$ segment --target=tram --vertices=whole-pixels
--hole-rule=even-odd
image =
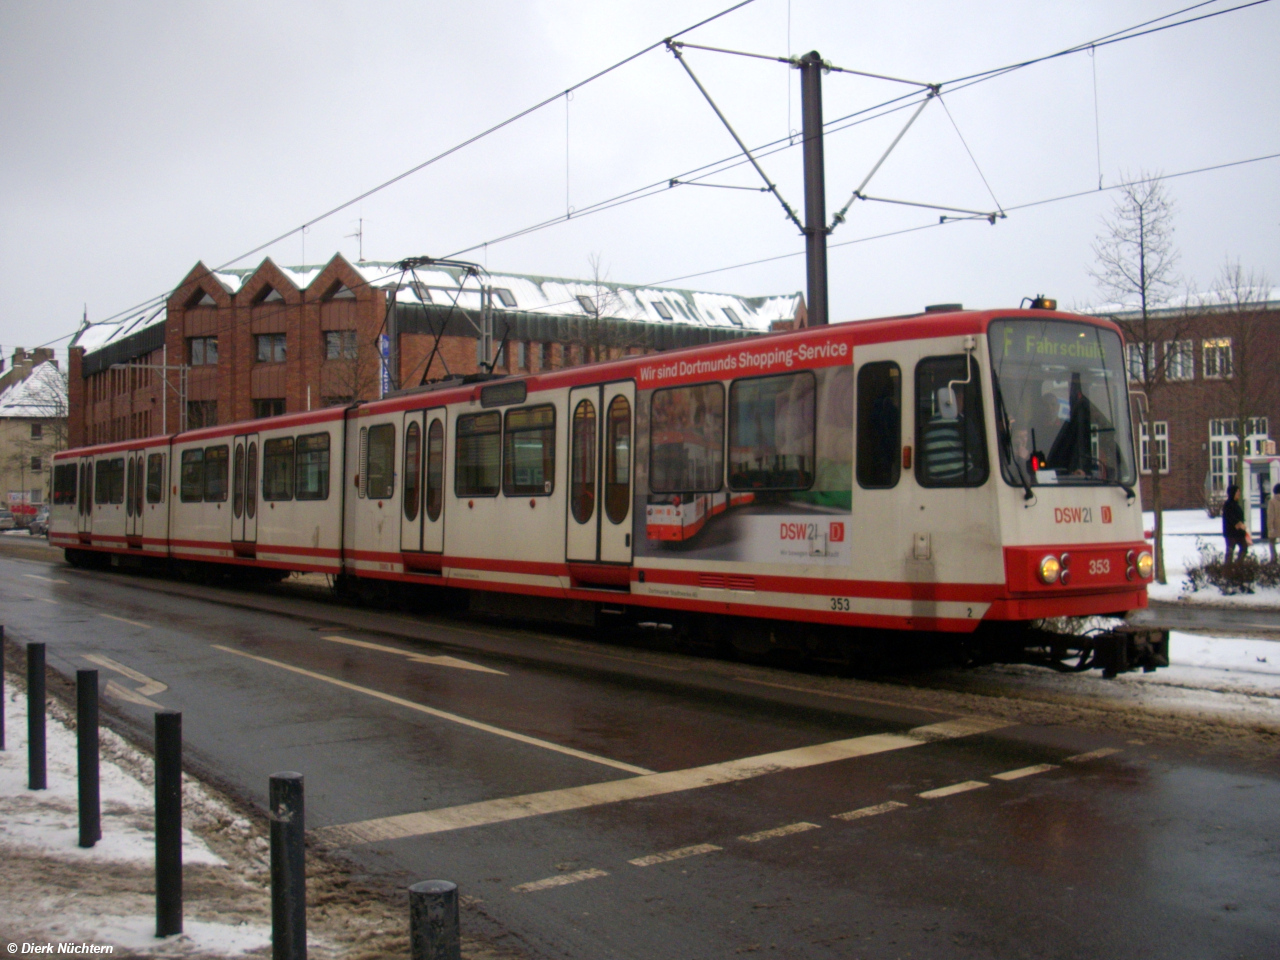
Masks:
[[[374,597],[390,588],[424,595],[442,587],[484,610],[559,611],[691,631],[750,653],[788,647],[838,659],[852,651],[926,633],[962,649],[1067,651],[1108,672],[1167,664],[1167,634],[1124,629],[1094,636],[1047,639],[1040,624],[1053,618],[1122,615],[1146,605],[1154,558],[1144,535],[1121,331],[1107,320],[1036,308],[940,312],[838,324],[522,376],[458,378],[360,403],[57,453],[50,537],[73,564],[165,565],[185,571],[279,577],[292,570],[328,573],[341,588]]]

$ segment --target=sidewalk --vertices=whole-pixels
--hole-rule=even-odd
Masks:
[[[1152,604],[1175,604],[1179,606],[1201,606],[1220,609],[1280,612],[1280,588],[1257,587],[1254,594],[1224,596],[1216,588],[1208,587],[1193,593],[1186,592],[1186,567],[1198,563],[1200,545],[1206,545],[1222,553],[1224,549],[1221,518],[1209,518],[1204,510],[1164,511],[1164,550],[1167,584],[1151,583],[1148,592]],[[1251,551],[1260,560],[1270,559],[1270,550],[1268,544],[1255,538]],[[1149,532],[1154,526],[1154,514],[1144,513],[1144,526]]]

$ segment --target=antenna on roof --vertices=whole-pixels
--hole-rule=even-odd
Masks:
[[[363,256],[363,217],[357,219],[357,230],[351,234],[344,235],[344,238],[358,238],[358,263],[366,262]]]

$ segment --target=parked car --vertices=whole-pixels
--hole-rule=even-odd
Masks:
[[[49,518],[50,512],[48,506],[40,506],[27,527],[28,533],[32,536],[48,536]]]
[[[12,530],[16,528],[16,523],[13,514],[8,508],[0,507],[0,531]]]

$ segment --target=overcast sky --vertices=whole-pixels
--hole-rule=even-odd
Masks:
[[[174,287],[197,261],[218,266],[651,44],[725,8],[730,0],[472,0],[462,3],[236,0],[184,3],[0,0],[0,347],[33,346],[75,332],[84,306],[95,322]],[[837,244],[938,222],[928,210],[859,201],[830,239],[831,315],[837,320],[913,311],[936,301],[997,308],[1041,292],[1074,306],[1098,301],[1089,248],[1117,194],[1095,189],[1146,169],[1171,174],[1280,152],[1280,3],[1274,2],[1031,67],[942,96],[978,165],[976,169],[943,108],[931,102],[866,189],[867,194],[983,211],[1094,189],[1087,197],[1015,211],[996,224],[965,222],[841,246]],[[804,290],[804,256],[724,270],[741,263],[803,251],[803,241],[768,194],[685,186],[488,247],[476,245],[733,155],[733,141],[675,58],[661,48],[309,229],[234,265],[324,263],[336,252],[357,258],[356,221],[363,216],[366,259],[465,253],[495,271],[589,278],[593,256],[614,282],[659,283],[694,273],[672,285],[758,296]],[[831,65],[939,83],[1049,53],[1170,13],[1192,0],[1098,2],[757,0],[683,38],[690,42],[775,55],[818,50]],[[1280,283],[1280,159],[1171,179],[1183,276],[1204,289],[1228,257]],[[800,128],[799,76],[782,64],[688,50],[688,63],[749,146],[773,142]],[[837,211],[908,119],[902,112],[827,134],[827,207]],[[825,118],[829,122],[910,91],[910,87],[830,73],[823,80]],[[799,142],[760,161],[789,204],[803,210]],[[758,187],[755,172],[744,165],[713,178],[716,183]],[[1196,15],[1233,6],[1222,1],[1201,6]]]

